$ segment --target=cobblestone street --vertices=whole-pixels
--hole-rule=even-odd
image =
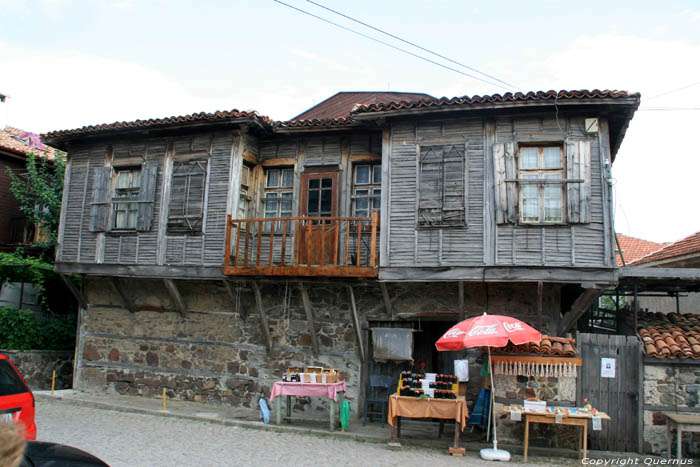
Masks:
[[[36,420],[39,440],[65,443],[88,451],[98,456],[113,467],[178,466],[265,466],[312,465],[316,464],[350,466],[409,466],[494,465],[478,458],[478,454],[468,453],[467,457],[451,457],[443,450],[404,447],[402,451],[391,451],[383,444],[252,429],[183,419],[167,416],[137,414],[78,406],[58,401],[37,400]],[[574,459],[562,459],[549,465],[575,464]],[[535,463],[542,465],[536,458]]]

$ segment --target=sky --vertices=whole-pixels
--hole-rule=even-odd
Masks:
[[[7,125],[38,133],[89,125],[219,110],[255,110],[276,120],[287,120],[339,91],[382,91],[424,92],[437,97],[470,96],[520,91],[588,89],[616,89],[642,93],[641,106],[633,118],[613,166],[616,231],[657,242],[675,241],[700,230],[700,144],[692,139],[700,132],[700,1],[590,1],[571,3],[556,1],[477,1],[352,0],[279,0],[290,5],[473,76],[479,80],[439,66],[314,18],[273,0],[184,1],[148,0],[0,0],[0,93],[10,96],[0,107],[0,127]],[[494,77],[499,81],[434,56],[323,9],[318,3]]]

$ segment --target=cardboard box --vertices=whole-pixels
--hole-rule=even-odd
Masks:
[[[542,413],[546,412],[546,401],[539,401],[541,400],[534,401],[528,400],[524,400],[523,406],[525,411],[538,412],[542,412]]]

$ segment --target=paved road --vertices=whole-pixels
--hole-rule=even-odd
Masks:
[[[301,466],[306,465],[371,466],[437,466],[494,465],[480,460],[473,452],[466,458],[452,458],[443,451],[423,448],[405,448],[401,451],[391,451],[383,444],[379,444],[236,427],[164,416],[136,414],[78,406],[59,401],[37,400],[36,421],[38,428],[38,439],[69,444],[93,453],[114,467],[165,466],[169,467],[204,466]]]

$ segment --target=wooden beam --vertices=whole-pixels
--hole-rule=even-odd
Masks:
[[[175,280],[164,278],[163,282],[166,288],[173,303],[184,319],[186,315],[186,307],[183,299],[174,281]]]
[[[604,291],[603,289],[591,288],[589,289],[584,289],[583,291],[573,303],[570,310],[565,314],[559,328],[558,334],[562,335],[571,328],[576,325],[577,322],[589,307]]]
[[[386,283],[382,282],[380,285],[382,293],[383,300],[384,306],[386,310],[387,315],[393,320],[394,318],[393,313],[393,309],[391,299],[390,299]]]
[[[460,281],[458,284],[459,310],[458,308],[459,314],[459,318],[462,322],[465,318],[465,307],[464,286],[464,282]]]
[[[267,352],[270,353],[272,350],[272,341],[269,328],[267,317],[263,305],[262,298],[260,290],[259,285],[256,281],[252,281],[251,283],[254,293],[257,307],[260,318],[260,322],[266,341]]]
[[[296,158],[290,157],[288,158],[276,158],[266,159],[262,161],[261,166],[266,167],[285,166],[294,167],[297,162]]]
[[[76,299],[82,308],[87,309],[87,301],[85,297],[79,289],[75,285],[70,279],[67,275],[58,273],[65,284],[72,294]]]
[[[114,288],[119,296],[125,307],[129,312],[134,313],[134,303],[131,299],[128,294],[125,290],[121,281],[118,277],[111,276],[110,279]]]
[[[537,301],[538,325],[538,329],[541,330],[543,325],[542,321],[543,303],[543,282],[539,281],[537,285]]]
[[[300,290],[303,304],[307,319],[311,334],[313,354],[318,357],[319,351],[319,347],[316,332],[313,314],[310,301],[307,290],[304,286],[303,282],[300,282],[299,285]]]
[[[359,354],[362,362],[364,362],[366,359],[362,334],[356,304],[353,287],[349,284],[347,287],[350,299],[354,326],[355,328],[357,341]]]

